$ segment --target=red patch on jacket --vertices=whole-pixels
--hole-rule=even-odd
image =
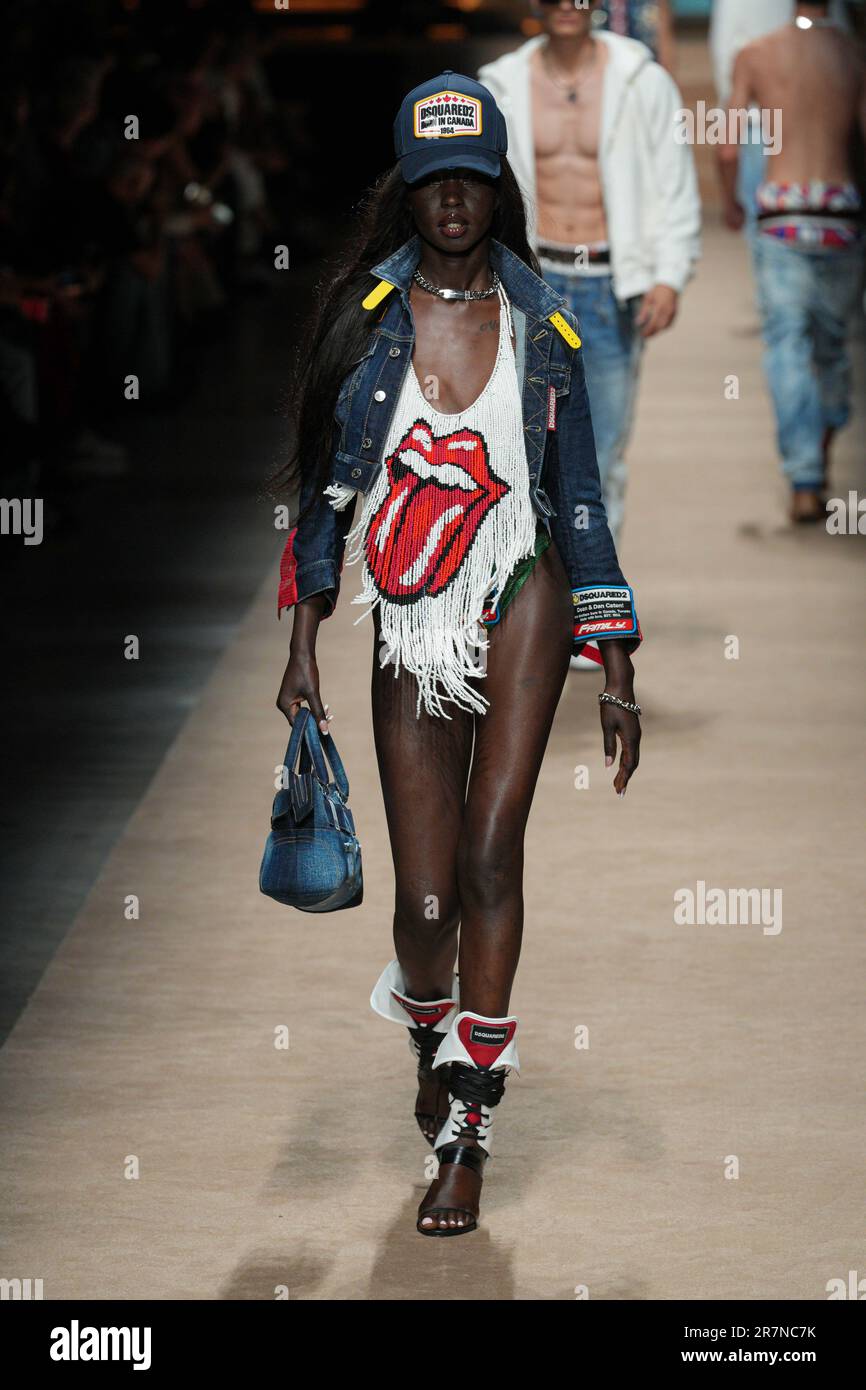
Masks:
[[[294,605],[297,601],[297,586],[296,582],[297,558],[294,553],[294,542],[297,532],[297,526],[289,534],[280,560],[280,581],[278,593],[278,617],[280,617],[282,609]]]

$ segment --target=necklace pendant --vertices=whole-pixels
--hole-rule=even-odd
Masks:
[[[573,104],[576,103],[577,97],[576,91],[570,91],[567,95],[568,102]]]
[[[425,291],[442,299],[451,301],[456,300],[467,301],[488,299],[498,292],[500,278],[497,272],[493,272],[492,284],[489,289],[482,291],[467,290],[463,291],[439,287],[426,280],[417,268],[413,273],[413,280]]]

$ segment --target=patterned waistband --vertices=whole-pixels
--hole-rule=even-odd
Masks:
[[[764,182],[757,190],[758,223],[761,233],[808,250],[831,251],[852,249],[859,246],[864,239],[862,200],[854,182],[836,183],[818,179],[799,183]]]
[[[866,231],[861,224],[854,222],[846,223],[839,219],[831,224],[804,218],[800,220],[795,215],[787,214],[758,222],[760,233],[810,250],[839,251],[858,248],[866,242]]]
[[[774,214],[782,212],[794,212],[804,214],[837,214],[841,216],[862,213],[862,202],[858,188],[853,182],[833,183],[824,180],[814,179],[805,182],[793,183],[766,181],[759,186],[756,192],[756,198],[759,214]]]

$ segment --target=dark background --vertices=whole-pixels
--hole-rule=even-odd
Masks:
[[[235,0],[230,3],[64,3],[5,5],[0,62],[0,408],[2,497],[44,499],[44,538],[31,547],[18,535],[0,536],[3,762],[0,808],[0,1037],[11,1027],[282,546],[267,481],[286,455],[286,390],[322,261],[338,249],[364,186],[392,162],[391,122],[406,89],[446,66],[475,68],[491,51],[518,43],[523,5],[487,6],[468,16],[436,3],[312,5],[295,0],[288,13]],[[191,209],[183,193],[191,170],[234,215],[232,223],[182,226]],[[240,156],[260,179],[261,206],[249,217],[234,163]],[[140,400],[124,400],[123,379],[131,371],[141,378]],[[123,139],[123,121],[132,113],[140,118],[139,142]],[[290,270],[274,271],[274,246],[289,247]],[[122,656],[129,634],[141,641],[139,661]],[[275,648],[288,643],[287,624],[275,630]]]

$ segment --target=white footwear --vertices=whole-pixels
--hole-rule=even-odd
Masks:
[[[462,1011],[454,1019],[436,1054],[434,1069],[452,1063],[449,1085],[450,1113],[435,1142],[437,1151],[461,1138],[472,1138],[489,1156],[492,1140],[492,1110],[501,1099],[509,1070],[521,1070],[515,1041],[519,1022],[516,1017],[493,1018]]]

